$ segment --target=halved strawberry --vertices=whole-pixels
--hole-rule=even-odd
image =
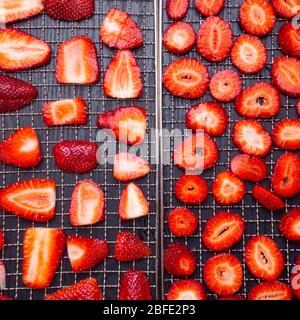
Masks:
[[[198,217],[190,210],[186,208],[174,208],[176,209],[172,210],[168,216],[168,222],[169,228],[172,234],[180,237],[189,236],[193,235],[196,231],[198,227]]]
[[[107,241],[103,240],[88,238],[85,237],[69,236],[67,240],[67,246],[68,256],[70,260],[72,271],[77,272],[89,270],[93,268],[98,264],[108,257],[109,253],[109,247]]]
[[[298,14],[299,14],[300,10],[299,5],[300,7],[300,0],[271,0],[271,4],[272,4],[278,16],[288,19],[290,19],[294,17]]]
[[[233,35],[230,24],[225,21],[219,17],[212,16],[206,19],[200,27],[198,34],[197,41],[197,49],[198,53],[206,59],[210,61],[217,62],[224,60],[229,54],[232,46],[232,41]]]
[[[82,226],[95,224],[104,220],[105,218],[105,197],[102,188],[92,181],[90,180],[82,180],[77,183],[74,189],[72,194],[69,215],[70,213],[70,221],[72,226]]]
[[[189,99],[193,99],[200,98],[205,92],[208,87],[209,83],[209,75],[207,67],[203,63],[198,60],[194,58],[181,58],[171,63],[165,70],[163,76],[163,83],[166,88],[169,92],[175,96],[184,98]]]
[[[190,0],[167,0],[166,7],[167,14],[170,19],[175,20],[179,20],[185,17],[187,13],[189,6],[189,4]]]
[[[141,189],[137,185],[133,183],[128,183],[125,187],[122,192],[119,205],[119,215],[122,220],[129,220],[147,216],[149,213],[149,204]]]
[[[270,135],[264,128],[259,121],[255,120],[248,120],[243,119],[238,121],[234,126],[233,131],[233,141],[236,146],[240,151],[240,152],[255,156],[262,157],[266,156],[270,152],[272,145],[272,141]]]
[[[218,148],[216,142],[212,139],[206,134],[195,134],[185,139],[182,143],[175,146],[174,153],[174,162],[178,167],[186,170],[197,171],[201,171],[209,168],[214,166],[218,158]]]
[[[293,56],[297,58],[300,58],[300,28],[295,28],[295,27],[292,22],[287,22],[280,28],[278,36],[278,43],[281,48],[281,50],[284,55],[288,55]]]
[[[1,259],[0,262],[0,289],[5,289],[6,285],[6,271],[4,263]]]
[[[267,188],[264,187],[260,185],[255,185],[252,192],[252,195],[257,202],[262,206],[267,209],[272,211],[276,211],[284,208],[286,206],[285,205],[284,201],[273,192]]]
[[[218,14],[223,8],[225,4],[225,0],[195,0],[195,5],[197,10],[204,16],[213,16]]]
[[[221,300],[226,301],[224,300],[230,301],[230,300],[234,301],[237,300],[235,301],[245,300],[245,298],[239,295],[235,294],[231,295],[225,296],[221,297],[220,297],[216,300]]]
[[[147,123],[147,117],[145,108],[137,106],[130,106],[126,107],[120,107],[116,109],[102,113],[99,116],[97,122],[99,128],[103,130],[103,128],[112,130],[114,134],[116,139],[122,142],[132,145],[143,142],[146,133]]]
[[[97,54],[96,46],[90,38],[86,36],[76,36],[62,43],[59,47],[56,60],[56,78],[59,83],[66,84],[94,84],[98,82],[100,77],[100,73],[98,61]]]
[[[292,209],[286,213],[285,212],[281,218],[279,225],[279,229],[282,234],[287,240],[300,242],[300,208],[298,207]]]
[[[150,281],[145,273],[137,269],[131,269],[126,272],[122,277],[120,281],[118,300],[128,300],[132,301],[141,300],[152,300],[150,285]]]
[[[29,69],[47,64],[49,63],[51,55],[51,48],[46,42],[18,29],[10,28],[2,28],[0,31],[0,69],[6,71],[16,71]]]
[[[121,10],[116,8],[112,8],[107,14],[105,18],[101,27],[100,32],[101,41],[108,46],[112,48],[116,48],[120,50],[132,49],[141,46],[144,42],[141,30],[134,20],[125,12]]]
[[[53,126],[74,124],[83,125],[87,123],[87,107],[85,101],[81,98],[75,98],[73,99],[66,99],[58,101],[48,102],[44,104],[42,112],[43,120],[47,126]]]
[[[72,285],[59,290],[51,294],[46,295],[43,300],[99,300],[103,300],[103,295],[99,287],[97,280],[94,278],[87,278],[76,283]]]
[[[276,22],[276,18],[274,9],[272,5],[268,1],[264,0],[245,0],[240,8],[240,23],[242,27],[247,33],[255,35],[262,36],[267,34],[271,32]]]
[[[282,92],[287,95],[292,97],[296,97],[300,96],[300,60],[296,59],[297,58],[291,57],[280,56],[275,59],[273,64],[271,68],[271,74],[272,80],[275,86]]]
[[[177,242],[169,244],[164,253],[164,258],[163,258],[165,270],[170,274],[174,276],[187,276],[191,275],[195,272],[197,263],[194,255],[190,249],[185,245]]]
[[[296,261],[295,265],[292,270],[290,279],[290,283],[294,293],[298,300],[299,299],[300,301],[300,257],[299,255],[296,259]]]
[[[167,294],[167,300],[206,300],[208,299],[205,291],[201,283],[198,281],[191,279],[185,279],[183,280],[179,280],[174,282],[170,288]]]
[[[38,136],[36,132],[33,128],[29,127],[24,127],[19,129],[14,132],[4,140],[0,142],[0,162],[11,165],[17,166],[23,168],[28,168],[37,166],[41,160],[41,153],[40,142]]]
[[[300,120],[298,119],[282,119],[274,126],[272,134],[273,140],[276,146],[282,149],[293,150],[295,150],[300,149]]]
[[[220,212],[211,218],[206,222],[204,231],[202,237],[202,239],[206,247],[214,251],[223,251],[229,249],[241,240],[245,229],[245,224],[243,218],[239,215],[234,213],[226,212]]]
[[[245,258],[246,264],[251,273],[256,277],[269,281],[273,281],[279,278],[285,266],[284,257],[277,244],[270,237],[262,235],[254,236],[247,242],[245,249]]]
[[[151,250],[149,246],[145,242],[135,235],[129,232],[119,232],[116,238],[115,245],[114,254],[114,258],[118,261],[123,262],[127,262],[131,261],[138,260],[151,255]]]
[[[243,279],[243,271],[241,263],[238,258],[231,254],[223,253],[224,254],[219,254],[209,258],[206,262],[204,268],[203,274],[205,282],[209,289],[215,293],[219,295],[223,295],[227,296],[235,293],[241,288]]]
[[[194,30],[192,25],[186,22],[174,22],[165,30],[163,38],[163,43],[167,50],[168,50],[172,53],[177,54],[183,54],[188,52],[192,49],[195,44],[196,40],[196,34]]]
[[[56,193],[55,186],[55,181],[46,179],[34,179],[30,180],[17,182],[0,190],[0,208],[15,215],[31,221],[42,222],[48,221],[54,218],[55,214]]]
[[[103,83],[103,89],[106,96],[114,98],[125,99],[130,99],[139,98],[142,94],[143,85],[139,66],[134,56],[131,51],[127,50],[119,50],[111,61],[107,68],[104,78]]]
[[[222,70],[216,73],[212,78],[209,86],[212,97],[217,100],[223,102],[229,102],[234,100],[240,93],[242,89],[242,81],[238,73],[232,70],[226,69],[228,70]]]
[[[228,123],[228,115],[224,108],[218,103],[213,101],[203,102],[191,107],[187,112],[185,117],[186,127],[195,131],[201,129],[205,131],[208,135],[217,136],[222,135],[225,131],[227,127]]]
[[[280,196],[289,198],[294,196],[300,192],[300,183],[299,185],[300,177],[300,158],[297,154],[289,152],[279,157],[275,166],[274,171],[271,178],[271,182],[274,192]]]
[[[248,297],[249,300],[292,300],[293,294],[291,289],[287,284],[277,281],[273,281],[275,282],[263,282],[253,287],[250,291]]]
[[[0,252],[3,250],[5,241],[4,238],[4,234],[2,230],[0,228]]]
[[[266,82],[261,82],[250,85],[247,89],[243,90],[236,100],[235,103],[235,109],[239,114],[248,118],[270,118],[275,116],[279,113],[281,105],[281,97],[279,92],[270,84]]]
[[[219,203],[223,205],[229,205],[234,204],[240,202],[244,198],[245,194],[245,185],[242,180],[235,176],[232,172],[228,171],[225,171],[218,173],[212,186],[212,193],[215,200]]]
[[[255,36],[247,35],[249,34],[245,34],[239,36],[235,41],[232,47],[231,56],[232,63],[234,64],[239,71],[245,74],[249,74],[256,73],[260,72],[265,66],[267,62],[267,52],[266,48],[264,44],[260,39]]]
[[[63,253],[65,249],[66,241],[64,232],[62,229],[40,228],[28,228],[25,232],[23,243],[23,265],[22,278],[25,285],[30,288],[40,289],[48,287],[52,282],[56,271],[59,265]]]

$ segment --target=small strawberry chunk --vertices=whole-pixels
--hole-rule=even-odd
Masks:
[[[166,7],[167,14],[170,19],[175,20],[180,20],[186,16],[189,7],[190,1],[191,0],[167,0]]]

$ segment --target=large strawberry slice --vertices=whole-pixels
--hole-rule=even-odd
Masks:
[[[175,20],[179,20],[185,17],[187,13],[189,6],[190,0],[167,0],[166,7],[167,14],[170,19]]]
[[[108,257],[109,253],[109,247],[107,241],[83,237],[69,236],[67,240],[67,246],[68,256],[70,260],[72,271],[77,272],[88,270],[92,269],[98,264]]]
[[[169,65],[164,72],[163,77],[163,83],[167,90],[171,92],[175,96],[184,98],[189,99],[193,99],[200,98],[205,92],[208,87],[210,79],[207,67],[203,63],[198,60],[194,58],[181,58],[176,60]]]
[[[290,280],[291,286],[296,297],[300,300],[300,257],[299,255],[296,259],[296,261],[295,265],[292,270]]]
[[[235,293],[241,288],[243,279],[243,271],[241,263],[238,258],[231,254],[223,253],[225,254],[219,254],[212,257],[207,260],[204,267],[204,280],[209,289],[215,293],[219,295],[230,295]]]
[[[51,54],[51,49],[49,45],[42,40],[35,37],[30,34],[13,28],[2,28],[0,31],[0,69],[6,71],[16,71],[28,69],[40,66],[47,64],[50,60]]]
[[[278,38],[278,43],[281,48],[281,50],[284,55],[288,55],[293,56],[297,58],[300,58],[300,28],[295,28],[295,27],[291,22],[287,22],[280,28]]]
[[[205,291],[201,283],[198,281],[191,279],[185,279],[183,280],[179,280],[174,282],[170,288],[167,294],[167,300],[206,300],[208,299]]]
[[[96,46],[90,38],[86,36],[76,36],[62,43],[59,47],[56,60],[56,78],[59,83],[68,84],[94,84],[98,82],[100,77],[100,71],[98,62]]]
[[[233,34],[231,29],[230,24],[218,17],[213,16],[206,19],[200,27],[198,34],[197,41],[197,49],[198,53],[206,59],[210,61],[217,62],[224,60],[229,54],[232,46],[232,42]]]
[[[40,142],[38,136],[36,132],[33,128],[29,127],[24,127],[14,132],[4,140],[0,142],[0,162],[8,164],[17,166],[23,168],[35,167],[40,163],[41,159],[41,155]]]
[[[196,231],[198,227],[198,217],[190,210],[186,208],[174,208],[176,209],[172,210],[168,216],[168,222],[169,228],[172,234],[180,237],[189,236],[193,235]]]
[[[278,16],[288,19],[290,19],[294,17],[298,14],[299,14],[300,10],[299,5],[300,7],[300,0],[271,0],[271,2]]]
[[[263,282],[253,287],[250,291],[248,297],[249,300],[292,300],[293,297],[293,293],[291,289],[287,284],[278,281],[275,281],[271,282]]]
[[[70,209],[70,221],[73,226],[79,226],[92,225],[102,221],[105,219],[105,197],[102,188],[92,181],[90,180],[84,180],[77,183],[72,194]]]
[[[31,288],[40,289],[48,287],[53,280],[56,271],[59,265],[63,253],[65,249],[66,241],[64,232],[62,229],[40,228],[28,228],[25,233],[23,243],[23,265],[22,278],[25,285]]]
[[[272,135],[275,145],[281,149],[294,150],[300,149],[300,120],[298,119],[283,119],[277,123],[273,129]]]
[[[147,121],[147,116],[145,108],[137,106],[130,106],[126,107],[120,107],[111,111],[104,112],[99,115],[97,123],[100,129],[108,129],[112,130],[115,137],[118,140],[132,145],[143,142],[146,133]]]
[[[55,186],[55,181],[46,179],[34,179],[32,180],[17,182],[0,190],[0,206],[2,209],[25,219],[38,222],[43,222],[48,221],[54,218],[55,214],[56,193]]]
[[[103,300],[103,295],[99,287],[97,280],[94,278],[87,278],[76,283],[68,287],[59,290],[51,294],[46,295],[43,300]]]
[[[223,251],[229,249],[241,240],[245,229],[245,224],[243,218],[239,215],[234,213],[226,212],[220,212],[211,218],[206,222],[204,231],[202,237],[202,239],[206,247],[214,251]]]
[[[142,191],[137,185],[133,183],[128,183],[122,191],[119,206],[119,215],[122,220],[129,220],[147,216],[149,213],[149,204],[145,196]]]
[[[118,299],[121,300],[152,300],[152,296],[150,286],[150,282],[146,274],[139,270],[135,269],[131,269],[126,272],[122,277],[120,281],[120,285]]]
[[[5,241],[4,236],[4,234],[2,230],[0,228],[0,252],[3,250]]]
[[[225,0],[195,0],[195,5],[197,10],[204,16],[213,16],[218,14],[223,8],[225,4]]]
[[[114,254],[114,258],[118,261],[123,262],[127,262],[141,259],[150,255],[151,255],[151,250],[145,242],[135,235],[129,232],[119,232],[116,238],[115,245]]]
[[[279,225],[279,229],[282,234],[287,240],[300,242],[300,208],[298,207],[292,209],[286,213],[282,215]]]
[[[284,208],[286,206],[285,205],[284,201],[273,192],[267,188],[260,185],[255,185],[253,189],[253,190],[252,194],[255,200],[262,206],[267,209],[272,211],[276,211]]]
[[[103,43],[110,47],[119,49],[120,50],[132,49],[141,46],[144,42],[141,30],[133,19],[125,12],[119,9],[112,8],[108,13],[104,20],[100,30],[100,36]]]

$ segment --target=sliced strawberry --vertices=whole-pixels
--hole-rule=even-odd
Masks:
[[[247,120],[243,119],[238,121],[234,126],[233,131],[233,141],[236,146],[240,151],[240,152],[255,156],[262,157],[266,156],[270,152],[272,145],[272,141],[270,136],[268,132],[264,128],[261,123],[256,120]]]
[[[223,8],[225,4],[225,0],[195,0],[195,4],[196,8],[201,14],[202,15],[207,17],[208,16],[213,16],[218,14]]]
[[[260,72],[265,66],[267,62],[267,51],[265,46],[263,42],[257,37],[246,34],[239,36],[235,41],[232,47],[231,56],[232,63],[234,64],[239,71],[245,74],[249,74],[256,73]]]
[[[169,292],[167,294],[167,300],[206,300],[208,299],[205,291],[201,283],[198,281],[191,279],[185,279],[183,280],[179,280],[174,282],[170,288]]]
[[[260,185],[256,185],[253,189],[252,194],[255,200],[262,206],[267,209],[272,211],[276,211],[284,208],[286,206],[285,205],[284,201],[273,192],[270,190]]]
[[[180,20],[186,16],[189,6],[190,0],[167,0],[166,7],[167,14],[170,19],[175,20]]]
[[[108,257],[109,253],[109,247],[107,241],[83,237],[69,236],[67,240],[67,246],[68,256],[70,260],[72,271],[77,272],[93,269],[94,267]]]
[[[223,102],[229,102],[234,100],[240,93],[242,89],[242,81],[238,73],[232,70],[223,70],[216,73],[212,78],[209,86],[212,97],[217,100]]]
[[[299,14],[300,10],[299,5],[300,7],[300,1],[298,0],[271,0],[271,4],[272,4],[278,16],[288,19],[290,19],[294,17],[298,14]]]
[[[103,300],[103,295],[99,287],[97,280],[94,278],[87,278],[76,283],[68,287],[59,290],[51,294],[46,295],[43,300]]]
[[[4,236],[4,234],[2,230],[0,228],[0,252],[3,250],[5,241]]]
[[[208,195],[208,185],[206,181],[200,175],[195,175],[183,174],[176,182],[174,188],[174,192],[177,199],[182,202],[187,204],[196,205],[201,203],[205,201]]]
[[[151,250],[149,246],[142,240],[135,235],[129,232],[119,232],[115,241],[114,258],[118,261],[123,262],[127,262],[131,261],[138,260],[151,255]]]
[[[197,49],[198,53],[206,59],[210,61],[217,62],[224,60],[229,54],[232,46],[232,42],[233,34],[231,29],[230,24],[218,17],[213,16],[206,19],[200,27],[198,34],[197,41]]]
[[[119,205],[119,215],[122,220],[129,220],[147,216],[149,213],[149,204],[142,191],[137,185],[133,183],[128,183],[125,187],[122,192]]]
[[[192,25],[186,22],[174,22],[165,30],[163,38],[163,43],[167,50],[168,50],[172,53],[177,54],[183,54],[188,52],[192,49],[196,42],[196,34],[194,30]]]
[[[196,231],[198,227],[198,217],[190,210],[186,208],[175,208],[175,209],[171,211],[168,217],[168,222],[169,228],[172,234],[180,237],[189,236],[193,235]]]
[[[195,272],[197,263],[194,255],[190,249],[186,246],[180,243],[173,243],[169,244],[164,253],[164,267],[166,271],[170,274],[174,276],[187,276],[191,275]]]
[[[293,268],[291,274],[290,280],[291,286],[296,297],[300,300],[300,256],[298,256],[296,260],[295,266]]]
[[[282,215],[279,225],[279,229],[282,234],[287,240],[300,242],[300,208],[298,207],[299,208],[294,208]]]
[[[291,289],[287,284],[277,281],[273,281],[275,282],[263,282],[255,286],[250,290],[248,298],[250,300],[292,300],[293,294]]]
[[[214,166],[218,159],[218,149],[217,145],[214,140],[210,138],[207,134],[196,134],[189,137],[182,142],[177,145],[174,150],[174,163],[180,168],[187,170],[195,171],[204,170]]]
[[[59,47],[57,56],[56,61],[56,78],[59,83],[66,84],[94,84],[98,82],[100,77],[100,71],[98,62],[96,46],[90,38],[86,36],[76,36],[62,43]]]
[[[92,181],[90,180],[84,180],[77,183],[72,194],[70,209],[70,221],[72,226],[79,226],[92,225],[102,221],[105,219],[105,214],[104,210],[105,206],[105,197],[102,188]]]
[[[81,98],[76,98],[74,99],[66,99],[58,101],[48,102],[44,104],[42,114],[45,124],[48,126],[69,125],[72,124],[83,125],[87,123],[87,107],[85,101]]]
[[[262,180],[266,177],[267,173],[267,166],[265,162],[265,161],[258,157],[246,155],[247,154],[242,154],[236,156],[231,160],[230,165],[231,170],[235,175],[241,179],[253,182],[257,182]]]
[[[245,194],[245,186],[242,180],[235,176],[232,172],[228,171],[223,171],[218,174],[212,186],[212,192],[213,196],[217,202],[223,205],[229,205],[234,204],[240,202],[244,198]]]
[[[8,300],[6,301],[10,300],[14,300],[8,296],[4,295],[0,295],[0,301],[3,300],[1,301]]]
[[[30,288],[40,289],[48,287],[52,282],[56,271],[59,265],[63,253],[65,249],[66,241],[64,232],[62,229],[40,228],[28,228],[25,233],[23,243],[23,265],[22,278],[25,285]]]
[[[223,253],[225,254],[219,254],[212,257],[207,260],[204,267],[204,280],[209,289],[215,293],[219,295],[223,295],[227,296],[235,293],[241,288],[243,279],[243,271],[241,263],[238,258],[231,254]]]
[[[65,172],[74,173],[84,173],[89,172],[93,170],[97,167],[98,163],[97,158],[98,145],[96,143],[87,141],[62,141],[54,145],[53,151],[54,159],[55,163],[59,169]]]
[[[279,157],[275,166],[274,171],[271,178],[271,182],[274,192],[278,194],[279,196],[288,198],[297,195],[300,191],[300,183],[299,185],[300,177],[300,158],[297,154],[289,152]]]
[[[33,36],[32,35],[14,28],[2,28],[0,31],[0,69],[6,71],[16,71],[29,69],[47,64],[49,63],[51,55],[51,49],[49,45],[44,41]]]
[[[141,30],[134,20],[125,12],[121,10],[116,8],[111,8],[104,20],[100,30],[100,36],[103,43],[112,48],[116,48],[120,50],[132,49],[141,46],[144,42]]]
[[[278,43],[281,48],[281,50],[284,55],[288,55],[293,56],[297,58],[300,58],[300,28],[295,28],[295,26],[291,23],[293,22],[287,22],[280,28],[278,38]]]
[[[139,270],[135,269],[131,269],[126,272],[122,277],[120,281],[119,293],[118,300],[129,300],[133,301],[140,300],[152,300],[152,297],[150,287],[150,282],[148,278],[145,273]]]
[[[194,58],[181,58],[176,60],[169,65],[164,72],[163,77],[163,83],[166,88],[169,92],[175,96],[184,98],[189,99],[194,99],[199,98],[203,96],[209,84],[209,75],[207,67],[203,63],[198,60]]]
[[[220,212],[211,218],[207,221],[205,227],[202,237],[202,239],[206,247],[214,251],[223,251],[229,249],[241,240],[245,229],[245,224],[243,218],[239,215],[234,213],[226,212]]]
[[[270,84],[266,82],[261,82],[250,85],[247,89],[243,90],[236,100],[235,103],[235,109],[239,114],[248,118],[270,118],[275,116],[279,113],[281,105],[281,97],[279,92]]]
[[[218,103],[213,101],[203,102],[191,107],[187,112],[185,117],[186,127],[195,131],[199,129],[204,130],[206,134],[213,136],[217,136],[222,135],[225,131],[227,127],[228,123],[228,115],[224,108]]]
[[[268,1],[264,0],[245,0],[240,8],[240,23],[242,27],[247,33],[259,36],[265,35],[271,32],[276,22],[276,18],[274,9],[272,5]]]
[[[272,135],[275,145],[281,149],[294,150],[300,149],[300,120],[298,119],[283,119],[277,123],[273,129]]]
[[[54,218],[55,214],[56,193],[55,186],[55,181],[46,179],[35,179],[31,180],[17,182],[0,190],[0,206],[2,209],[15,215],[31,221],[42,222],[48,221]]]
[[[239,300],[245,300],[245,298],[239,295],[233,294],[235,295],[231,295],[220,297],[216,300],[234,300],[232,301],[236,300],[238,301]]]
[[[246,264],[251,273],[256,277],[269,281],[273,281],[279,278],[285,266],[284,257],[280,250],[278,246],[270,237],[262,235],[257,236],[253,236],[247,243],[245,249],[245,258]]]
[[[275,86],[282,92],[287,95],[292,97],[296,97],[300,96],[300,60],[293,57],[288,57],[280,56],[275,59],[273,64],[271,68],[271,74],[272,80]]]
[[[147,123],[147,117],[145,108],[136,106],[126,107],[120,107],[111,111],[105,112],[99,115],[97,123],[100,129],[108,129],[112,130],[117,140],[132,145],[143,142],[146,133]]]
[[[0,260],[0,289],[5,289],[6,285],[6,271],[5,266],[2,260]]]
[[[16,166],[23,168],[28,168],[37,166],[41,160],[41,153],[40,142],[38,136],[36,132],[33,128],[29,127],[24,127],[14,132],[4,140],[0,142],[0,162]]]

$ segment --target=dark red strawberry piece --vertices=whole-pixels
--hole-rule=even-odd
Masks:
[[[5,241],[4,236],[4,234],[2,230],[0,228],[0,252],[3,250]]]
[[[4,295],[0,295],[0,301],[3,300],[1,301],[8,300],[6,301],[13,300],[13,299],[8,296]]]
[[[253,189],[252,195],[259,204],[265,208],[272,211],[276,211],[284,208],[285,206],[284,201],[273,192],[267,188],[264,187],[260,185],[256,185]]]
[[[218,17],[213,16],[206,19],[200,27],[198,34],[197,41],[197,49],[198,53],[206,59],[210,61],[217,62],[224,60],[229,54],[232,46],[232,40],[233,34],[230,25],[225,21]]]
[[[245,229],[245,224],[243,218],[239,215],[234,213],[226,212],[220,212],[211,218],[206,222],[204,231],[202,237],[202,239],[206,247],[214,251],[223,251],[229,249],[241,240]]]
[[[272,134],[273,140],[276,146],[282,149],[293,150],[295,150],[300,149],[300,120],[298,119],[282,119],[274,126]]]
[[[300,28],[295,28],[295,27],[292,22],[287,22],[280,28],[278,38],[278,43],[281,48],[281,50],[284,55],[288,55],[293,56],[297,58],[300,58]]]
[[[298,0],[271,0],[271,4],[272,4],[278,16],[288,19],[290,19],[294,17],[298,14],[299,14],[300,10],[299,5],[300,7],[300,1]]]
[[[282,216],[279,224],[279,229],[282,234],[287,240],[300,242],[300,208],[298,207],[299,208],[294,208],[289,211]]]
[[[240,300],[239,301],[241,300],[245,300],[245,298],[239,295],[233,294],[235,295],[231,295],[220,297],[216,300],[229,300],[227,301],[231,300],[233,301],[238,300],[236,301]]]
[[[176,60],[169,65],[164,72],[163,79],[163,83],[168,91],[175,96],[184,98],[189,99],[193,99],[200,98],[205,92],[208,87],[210,78],[207,67],[200,61],[194,58],[181,58]]]
[[[194,30],[192,25],[186,22],[179,21],[172,24],[165,30],[163,38],[163,43],[167,50],[168,50],[172,53],[177,54],[183,54],[188,52],[192,49],[196,42],[196,34]]]
[[[193,235],[196,231],[198,227],[198,217],[190,210],[186,208],[175,208],[175,209],[171,211],[168,217],[168,222],[169,228],[172,234],[180,237],[189,236]]]
[[[198,281],[191,279],[185,279],[183,280],[179,280],[174,282],[170,288],[167,294],[167,300],[206,300],[208,299],[205,291],[201,283]]]
[[[273,281],[275,282],[263,282],[253,287],[250,291],[248,297],[249,300],[292,300],[293,294],[291,289],[287,284],[277,281]]]
[[[295,266],[293,268],[291,272],[290,283],[294,293],[298,300],[299,299],[300,301],[300,256],[298,256],[296,260]]]
[[[170,19],[175,20],[180,20],[186,16],[189,6],[189,4],[190,0],[167,0],[166,7],[167,14]]]
[[[198,11],[204,16],[210,16],[217,15],[223,8],[225,4],[225,0],[195,0],[195,5]]]

